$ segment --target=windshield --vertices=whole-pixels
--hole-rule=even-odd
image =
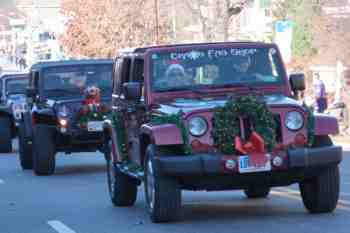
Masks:
[[[275,48],[226,48],[216,49],[208,49],[194,50],[182,52],[169,52],[153,53],[151,56],[152,62],[152,68],[151,83],[153,91],[159,92],[164,91],[189,90],[198,89],[214,85],[218,87],[237,86],[249,86],[249,87],[269,85],[282,85],[283,68]]]
[[[14,78],[10,79],[7,79],[6,82],[6,93],[9,94],[19,93],[20,94],[24,94],[27,86],[28,86],[29,80],[28,78]]]
[[[73,66],[69,66],[49,68],[45,69],[43,75],[43,82],[44,90],[48,96],[56,97],[61,96],[82,95],[84,91],[89,87],[97,87],[101,90],[101,94],[104,96],[111,95],[112,91],[112,65],[77,65]]]

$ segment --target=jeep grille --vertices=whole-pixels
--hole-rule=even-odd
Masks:
[[[241,118],[241,124],[240,131],[241,137],[247,140],[252,132],[252,131],[254,127],[250,119],[248,118]],[[281,122],[281,118],[279,114],[274,114],[273,116],[275,120],[276,124],[276,130],[275,135],[276,133],[276,140],[278,143],[282,142],[282,133]]]

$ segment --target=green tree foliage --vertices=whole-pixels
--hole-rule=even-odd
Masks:
[[[321,14],[321,6],[318,1],[310,0],[279,0],[275,2],[274,16],[276,20],[289,20],[293,21],[293,33],[292,48],[293,56],[300,57],[309,57],[314,55],[318,52],[314,46],[314,28],[317,24],[319,18]]]

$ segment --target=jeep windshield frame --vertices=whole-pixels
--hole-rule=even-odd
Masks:
[[[158,47],[147,50],[145,57],[145,79],[147,95],[147,100],[148,104],[154,104],[164,99],[175,98],[190,98],[194,95],[200,95],[204,97],[214,94],[227,94],[238,89],[248,92],[258,88],[265,93],[270,92],[279,93],[288,96],[292,96],[285,67],[280,53],[276,45],[274,44],[243,42],[231,42],[227,43],[207,44],[183,45],[179,45],[163,47]],[[267,51],[273,55],[274,68],[275,76],[267,76],[267,82],[242,82],[242,79],[238,82],[206,83],[200,83],[200,85],[180,85],[173,89],[168,88],[161,84],[158,90],[154,84],[154,75],[158,72],[155,67],[154,60],[161,60],[161,63],[168,67],[177,68],[177,72],[184,72],[187,74],[187,68],[191,69],[191,65],[196,66],[196,61],[199,64],[209,64],[208,59],[209,50],[213,61],[219,61],[233,55],[250,55],[260,51]],[[162,54],[167,58],[162,60]],[[198,73],[192,77],[198,78]],[[228,64],[233,61],[228,60]],[[255,65],[259,63],[253,61]],[[213,54],[217,53],[216,58]]]
[[[76,64],[65,65],[45,67],[40,70],[40,90],[41,94],[46,98],[75,98],[83,95],[86,88],[90,86],[96,86],[101,89],[101,97],[108,97],[112,95],[112,64],[107,64],[102,63],[94,64]]]
[[[17,77],[5,79],[5,90],[7,95],[10,94],[25,94],[26,89],[29,85],[29,77],[27,76],[17,76]],[[19,84],[15,87],[13,86],[10,86],[14,84]]]

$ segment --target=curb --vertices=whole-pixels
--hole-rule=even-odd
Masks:
[[[350,151],[350,144],[349,143],[345,143],[335,142],[335,145],[338,145],[343,147],[343,150],[347,150]]]

